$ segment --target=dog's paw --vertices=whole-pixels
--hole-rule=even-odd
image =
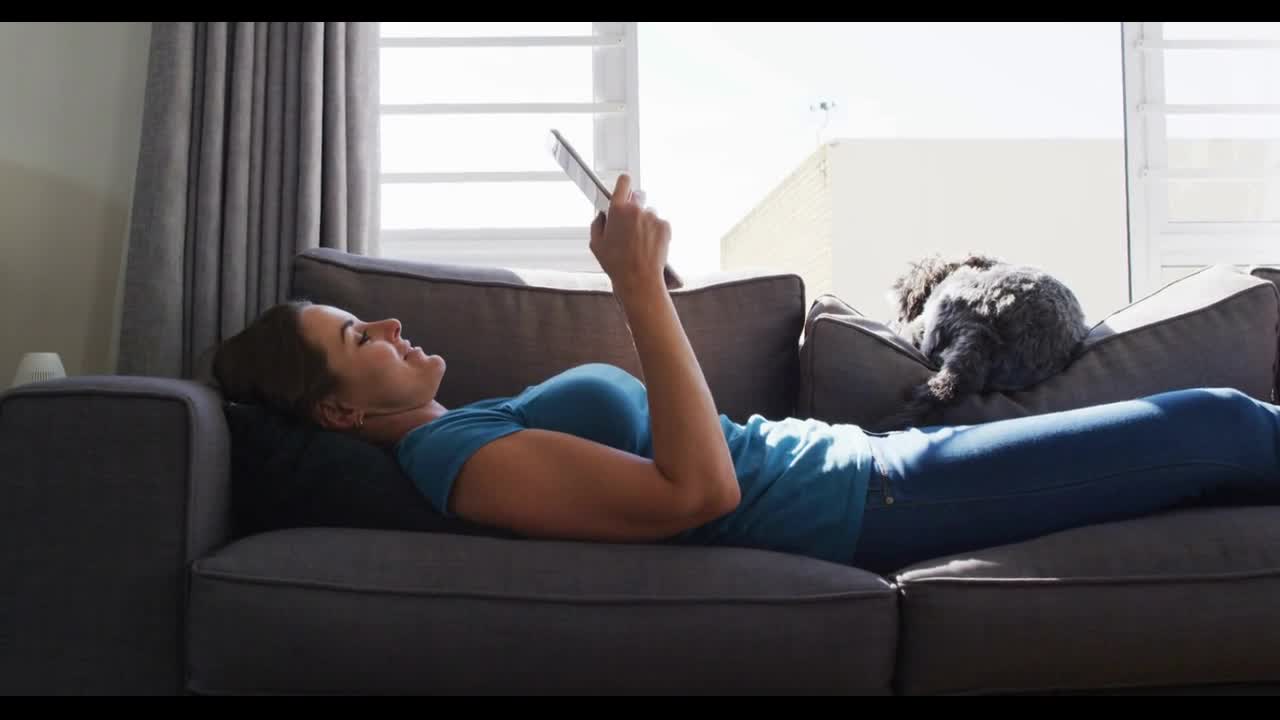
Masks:
[[[928,380],[926,384],[930,395],[937,401],[941,403],[950,403],[954,401],[958,393],[958,378],[952,373],[944,369]]]

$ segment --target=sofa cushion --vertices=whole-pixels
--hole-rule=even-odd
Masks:
[[[1273,283],[1280,284],[1280,267],[1268,266],[1254,266],[1249,268],[1250,274]]]
[[[1250,274],[1254,276],[1268,281],[1280,288],[1280,267],[1258,266],[1250,267]],[[1280,394],[1280,350],[1278,350],[1278,360],[1276,370],[1277,393]],[[1280,326],[1278,325],[1276,334],[1278,346],[1280,346]]]
[[[887,580],[851,567],[798,556],[744,548],[535,541],[374,530],[298,529],[254,535],[194,563],[190,598],[189,687],[196,693],[440,694],[453,693],[889,693],[897,636],[896,594]]]
[[[1225,266],[1212,266],[1177,281],[1105,318],[1092,328],[1076,358],[1062,372],[1030,388],[1013,392],[989,392],[968,396],[937,414],[936,424],[962,425],[1095,405],[1189,387],[1233,387],[1261,400],[1273,400],[1276,385],[1277,329],[1280,324],[1280,292],[1275,284]],[[807,315],[802,346],[799,413],[832,422],[853,423],[878,431],[896,429],[880,421],[899,409],[911,390],[937,370],[919,351],[885,325],[864,316],[835,297],[826,294],[813,302]]]
[[[293,259],[291,297],[338,306],[366,320],[394,316],[403,322],[403,335],[449,364],[437,399],[451,408],[489,397],[512,395],[572,366],[592,362],[608,362],[644,378],[626,321],[605,274],[422,263],[350,254],[325,247],[302,252]],[[799,339],[805,316],[803,283],[798,275],[729,271],[697,276],[685,273],[685,286],[670,294],[719,410],[740,423],[754,412],[774,419],[793,414],[798,376]]]
[[[897,689],[908,694],[1078,690],[1094,688],[1153,688],[1192,684],[1277,683],[1280,673],[1280,507],[1202,508],[1064,531],[1030,541],[945,557],[905,568],[894,577],[901,587],[902,629]]]

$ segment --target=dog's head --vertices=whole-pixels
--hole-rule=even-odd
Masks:
[[[970,254],[960,259],[947,260],[937,253],[909,263],[908,269],[893,282],[886,297],[896,312],[895,325],[900,328],[906,326],[922,314],[927,301],[936,286],[960,267],[987,269],[999,263],[999,259],[991,256]]]

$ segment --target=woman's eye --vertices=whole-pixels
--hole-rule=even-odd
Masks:
[[[362,332],[362,336],[360,340],[359,344],[362,345],[370,339],[368,335],[367,330]]]

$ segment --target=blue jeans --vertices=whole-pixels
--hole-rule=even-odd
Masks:
[[[1027,539],[1062,530],[1193,506],[1232,504],[1280,504],[1280,408],[1231,389],[1200,388],[1168,392],[1134,400],[966,426],[936,426],[881,433],[867,432],[876,460],[853,565],[884,574],[919,561]]]

